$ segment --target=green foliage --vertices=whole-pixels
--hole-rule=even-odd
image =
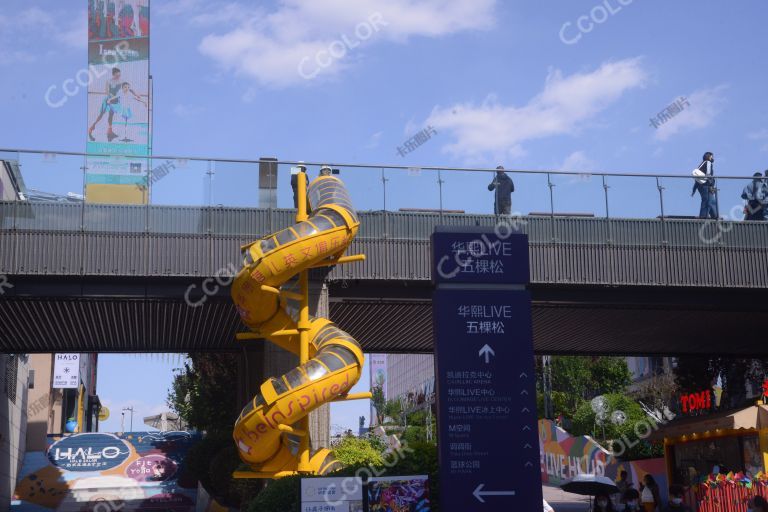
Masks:
[[[386,402],[384,395],[383,389],[381,385],[373,386],[371,390],[372,395],[371,402],[376,411],[377,421],[377,425],[383,425],[385,417],[384,413],[384,409]]]
[[[248,512],[299,512],[301,508],[301,489],[300,484],[301,480],[301,476],[291,476],[268,482],[264,490],[257,495],[255,499],[251,501],[247,509]]]
[[[599,421],[591,403],[586,401],[579,407],[574,416],[571,432],[574,435],[589,435],[608,448],[617,456],[626,460],[631,460],[652,457],[663,456],[663,449],[659,445],[650,443],[639,436],[638,432],[644,435],[650,432],[654,424],[647,416],[639,404],[626,395],[616,393],[603,395],[607,405],[605,419]],[[619,418],[618,412],[624,413]]]
[[[202,431],[231,431],[241,408],[236,402],[238,396],[234,391],[238,386],[236,369],[238,356],[230,353],[204,353],[202,354],[189,354],[191,364],[187,363],[182,371],[175,376],[167,399],[169,407],[180,415],[190,427]]]
[[[377,467],[382,465],[384,461],[379,444],[375,445],[367,438],[361,438],[350,436],[346,436],[333,443],[331,448],[334,456],[345,466],[373,466]]]
[[[384,406],[383,411],[385,418],[389,418],[397,424],[401,424],[402,420],[403,410],[402,405],[399,400],[387,400]]]
[[[211,461],[215,455],[227,447],[232,445],[232,440],[231,435],[223,432],[217,433],[209,433],[201,440],[189,449],[185,462],[188,470],[208,491],[213,492],[213,485],[210,476],[209,469]]]
[[[552,398],[555,417],[562,415],[566,418],[572,418],[583,402],[599,395],[610,393],[624,393],[631,382],[631,374],[625,359],[613,357],[552,356],[551,361],[552,387]],[[543,415],[543,396],[538,397],[539,412]],[[538,377],[541,381],[541,366],[538,366]],[[538,389],[542,389],[541,382]]]

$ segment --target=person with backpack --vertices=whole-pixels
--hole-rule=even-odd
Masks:
[[[752,182],[745,187],[741,195],[742,199],[747,201],[745,208],[745,220],[760,221],[766,220],[766,204],[768,200],[766,197],[767,190],[765,181],[761,172],[754,173]]]
[[[714,175],[714,156],[712,152],[706,152],[703,157],[703,161],[694,172],[695,179],[693,189],[691,193],[692,197],[698,191],[701,197],[701,202],[699,218],[704,219],[708,218],[717,219],[718,217],[717,199]]]
[[[488,186],[489,191],[495,191],[494,212],[497,215],[509,215],[511,212],[511,195],[514,191],[514,182],[505,174],[503,165],[496,168],[496,174],[493,180]]]

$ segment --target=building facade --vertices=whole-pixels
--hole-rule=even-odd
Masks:
[[[96,383],[98,358],[97,354],[31,354],[29,358],[29,377],[27,430],[26,439],[28,451],[44,451],[47,446],[47,435],[71,432],[98,432],[98,416],[101,405],[96,390]],[[70,375],[65,383],[64,376]],[[72,421],[77,423],[74,429]]]
[[[27,391],[28,381],[28,357],[23,354],[0,354],[0,373],[3,377],[3,393],[0,397],[0,508],[6,510],[14,490],[26,448],[27,405],[28,401]]]

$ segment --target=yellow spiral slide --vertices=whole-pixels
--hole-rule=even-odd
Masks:
[[[244,408],[235,424],[233,436],[241,458],[253,471],[236,471],[234,476],[240,478],[276,478],[296,474],[324,474],[339,467],[328,448],[311,454],[309,448],[308,414],[327,402],[371,397],[368,392],[352,396],[349,392],[360,378],[364,360],[362,349],[354,339],[326,318],[313,318],[308,315],[308,270],[312,268],[362,260],[364,256],[342,256],[358,231],[359,221],[343,182],[334,176],[319,176],[306,188],[306,173],[299,175],[297,224],[243,247],[244,267],[235,278],[231,293],[242,320],[253,332],[239,335],[238,339],[265,339],[299,356],[300,365],[282,376],[270,378],[261,385],[260,392]]]

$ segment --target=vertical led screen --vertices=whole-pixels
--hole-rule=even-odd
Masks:
[[[150,106],[151,98],[149,68],[149,43],[150,25],[149,0],[88,0],[88,61],[91,78],[88,90],[88,107],[86,185],[86,201],[91,203],[144,204],[148,200],[147,177],[151,147]]]

